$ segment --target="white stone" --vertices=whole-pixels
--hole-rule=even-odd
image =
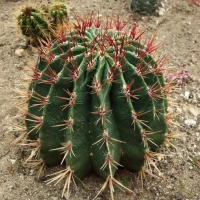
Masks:
[[[58,198],[56,197],[50,197],[50,199],[54,200],[58,200]]]
[[[24,49],[16,49],[15,51],[15,55],[19,57],[23,57],[24,55]]]
[[[29,175],[32,175],[30,176],[34,175],[34,169],[31,169]]]
[[[172,189],[172,186],[171,185],[167,185],[166,188],[171,189]]]
[[[162,8],[163,7],[164,8],[165,7],[163,2],[160,2]]]
[[[163,16],[165,12],[165,9],[161,7],[158,11],[158,15],[161,16]]]
[[[184,97],[186,98],[184,99],[189,99],[190,92],[188,91],[186,91]]]
[[[182,109],[180,108],[176,108],[176,112],[178,113],[182,113]]]
[[[16,160],[14,159],[10,159],[12,165],[15,164]]]
[[[185,119],[185,124],[189,126],[193,126],[196,125],[196,121],[192,119],[187,119],[186,121]]]
[[[189,113],[196,117],[200,114],[199,110],[197,109],[199,108],[190,107],[189,109]]]

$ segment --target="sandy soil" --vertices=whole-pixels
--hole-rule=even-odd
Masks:
[[[74,12],[79,14],[88,13],[92,11],[97,11],[104,16],[108,13],[121,15],[125,18],[129,18],[131,23],[136,21],[140,27],[147,30],[147,35],[157,34],[157,42],[164,42],[164,46],[160,50],[161,53],[169,56],[168,66],[174,71],[178,71],[186,69],[195,77],[194,81],[186,80],[171,97],[175,100],[175,107],[169,111],[176,115],[174,121],[181,127],[170,126],[170,131],[184,135],[181,140],[172,142],[178,149],[178,151],[171,147],[164,146],[159,150],[167,155],[165,159],[158,163],[159,168],[165,174],[165,179],[148,177],[144,181],[142,188],[137,174],[124,171],[122,168],[115,176],[135,192],[130,196],[116,189],[115,195],[118,200],[124,199],[131,200],[136,199],[147,200],[166,200],[171,199],[181,200],[200,199],[200,107],[200,66],[200,8],[186,0],[162,0],[163,6],[162,12],[157,16],[151,16],[141,17],[137,15],[133,15],[129,10],[128,1],[122,0],[68,0],[67,4],[70,12],[70,18]],[[22,84],[22,79],[23,69],[27,66],[31,66],[36,58],[36,53],[29,48],[26,48],[26,41],[17,28],[15,17],[21,8],[26,5],[27,1],[23,0],[4,0],[0,2],[0,92],[1,96],[0,101],[0,199],[3,200],[57,200],[61,199],[62,184],[55,186],[46,185],[43,181],[46,180],[46,175],[56,170],[56,168],[48,168],[43,176],[39,180],[34,177],[35,171],[32,169],[23,168],[22,164],[26,156],[26,149],[19,146],[10,149],[10,144],[16,137],[19,133],[13,128],[14,120],[12,117],[20,113],[13,106],[16,102],[16,84]],[[78,190],[72,189],[70,199],[78,199],[82,200],[94,198],[95,194],[103,182],[100,178],[93,174],[84,179],[85,187],[80,183],[77,184]],[[105,191],[98,199],[104,200],[109,199],[108,191]],[[22,55],[16,54],[17,49],[23,49]],[[46,1],[38,0],[35,3],[40,4]]]

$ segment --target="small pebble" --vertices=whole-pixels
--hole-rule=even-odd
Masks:
[[[196,121],[192,119],[187,119],[186,121],[185,119],[185,124],[189,126],[195,126],[196,125]]]
[[[58,198],[56,197],[50,197],[51,200],[58,200]]]
[[[176,108],[176,112],[178,113],[182,113],[182,109],[180,108]]]
[[[167,185],[166,188],[171,189],[172,189],[172,186],[171,185]]]
[[[15,164],[16,160],[14,159],[10,159],[12,165]]]
[[[196,57],[192,57],[191,60],[193,64],[196,64],[198,60],[197,59]]]
[[[186,98],[184,99],[189,99],[190,93],[189,91],[186,91],[184,97]]]
[[[160,8],[158,11],[158,15],[161,16],[163,16],[165,12],[165,9],[164,8]]]
[[[18,44],[20,45],[19,46],[24,49],[26,49],[28,46],[28,42],[22,42]]]
[[[32,175],[30,176],[34,175],[34,171],[35,170],[31,169],[29,175]]]
[[[5,20],[6,18],[5,14],[2,13],[0,16],[1,21],[2,20]]]
[[[19,57],[23,57],[24,55],[24,49],[16,49],[15,51],[15,55]]]
[[[195,117],[196,117],[200,114],[199,110],[193,107],[190,107],[189,109],[189,113],[193,115]]]

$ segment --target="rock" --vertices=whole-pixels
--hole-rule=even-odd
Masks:
[[[172,186],[171,185],[167,185],[166,188],[171,189],[172,189]]]
[[[28,46],[28,42],[22,42],[20,44],[19,42],[19,46],[23,49],[26,49]]]
[[[192,56],[191,60],[193,64],[196,64],[198,60],[197,59],[196,57]]]
[[[189,113],[193,115],[195,117],[196,117],[200,114],[199,110],[194,108],[195,107],[190,107],[189,109]]]
[[[34,174],[34,169],[31,169],[29,173],[29,175],[33,176]]]
[[[177,107],[176,110],[177,113],[182,113],[182,109]]]
[[[50,199],[54,200],[58,200],[58,198],[56,197],[52,197],[54,196],[50,197]]]
[[[187,119],[186,121],[185,119],[185,124],[189,126],[195,126],[197,122],[195,120],[191,119]]]
[[[192,91],[189,96],[189,98],[194,98],[194,93]]]
[[[200,139],[200,135],[197,131],[196,133],[197,140],[199,143]]]
[[[23,57],[24,55],[24,49],[19,49],[21,48],[15,50],[15,55],[19,57]]]
[[[184,95],[185,99],[189,99],[190,93],[189,91],[186,91]]]
[[[10,159],[12,165],[15,164],[16,160],[14,159]]]
[[[164,8],[160,8],[158,11],[158,15],[161,16],[163,16],[165,12],[165,9]]]
[[[1,21],[2,20],[5,20],[6,18],[5,14],[2,13],[0,16]]]
[[[165,6],[163,2],[160,2],[161,7],[163,7],[164,9]]]

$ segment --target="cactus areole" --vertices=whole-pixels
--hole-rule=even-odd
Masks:
[[[38,144],[34,154],[40,157],[40,161],[48,166],[66,164],[66,169],[56,173],[57,176],[49,180],[48,184],[65,178],[64,194],[66,187],[69,195],[69,185],[71,179],[82,179],[92,171],[106,180],[97,197],[108,184],[110,188],[111,196],[113,200],[113,185],[117,185],[123,189],[129,190],[114,178],[115,173],[119,166],[132,171],[148,172],[148,167],[155,166],[154,161],[156,156],[155,149],[165,141],[167,127],[166,120],[167,96],[169,86],[165,84],[163,76],[165,57],[158,59],[153,58],[152,55],[159,45],[154,44],[154,37],[141,43],[144,32],[138,30],[136,24],[129,28],[127,23],[120,19],[103,21],[98,17],[89,16],[83,19],[77,17],[77,22],[66,33],[60,32],[55,42],[42,46],[38,63],[32,68],[33,74],[29,88],[28,109],[26,116],[26,136]],[[26,162],[31,162],[32,155]]]

